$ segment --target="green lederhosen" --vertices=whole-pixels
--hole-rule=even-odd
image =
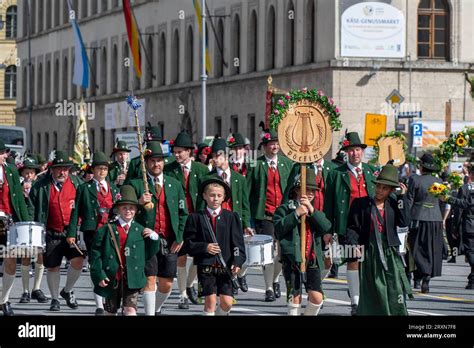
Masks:
[[[383,251],[386,259],[388,271],[385,271],[381,262],[374,233],[370,236],[369,244],[364,253],[364,259],[361,263],[359,270],[360,280],[360,297],[357,311],[357,315],[377,315],[404,316],[408,315],[406,304],[406,295],[412,298],[412,291],[405,273],[404,267],[395,247],[389,247],[387,237],[385,233],[381,233],[381,238],[383,246]]]

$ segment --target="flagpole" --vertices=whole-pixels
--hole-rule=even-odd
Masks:
[[[201,77],[202,85],[202,140],[204,141],[206,137],[206,106],[207,108],[206,101],[206,92],[207,78],[208,78],[206,70],[206,0],[202,0],[202,5],[201,9],[202,13],[202,34],[203,32],[202,39],[202,73]]]

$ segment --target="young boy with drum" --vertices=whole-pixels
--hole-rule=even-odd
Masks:
[[[306,178],[306,195],[301,195],[301,177],[296,179],[291,190],[288,203],[280,206],[275,212],[274,219],[276,235],[280,243],[282,256],[283,272],[287,289],[288,315],[300,315],[302,296],[302,285],[303,281],[308,294],[308,302],[303,315],[316,316],[319,312],[323,303],[323,296],[321,276],[321,272],[324,268],[323,254],[320,236],[327,245],[331,239],[330,229],[332,225],[323,212],[316,210],[312,202],[317,189],[315,171],[307,171]],[[306,216],[306,281],[300,272],[300,265],[302,261],[301,249],[300,220],[302,216]]]
[[[145,262],[155,255],[159,248],[159,235],[149,228],[145,228],[134,220],[138,207],[138,202],[136,194],[132,186],[125,185],[120,188],[120,199],[114,204],[114,209],[118,216],[117,222],[104,224],[95,235],[91,249],[91,277],[94,284],[94,292],[99,295],[105,297],[105,310],[107,315],[115,315],[119,307],[123,305],[123,314],[127,316],[136,316],[139,289],[144,287],[146,283],[145,268]]]
[[[222,203],[232,196],[229,186],[221,179],[216,177],[210,177],[200,184],[200,194],[206,202],[206,208],[195,213],[189,215],[184,232],[185,246],[190,255],[194,257],[194,263],[197,267],[199,281],[202,287],[202,294],[205,298],[204,315],[228,315],[231,309],[233,301],[232,292],[233,283],[231,278],[236,276],[246,259],[241,220],[237,213],[222,208]],[[216,311],[217,296],[219,296],[220,303]]]

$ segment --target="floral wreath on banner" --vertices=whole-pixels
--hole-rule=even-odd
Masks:
[[[302,100],[307,100],[311,102],[318,103],[329,115],[329,121],[332,131],[339,131],[342,127],[342,123],[340,119],[340,109],[335,104],[333,98],[327,96],[320,90],[303,88],[298,90],[293,90],[285,94],[283,98],[281,98],[277,101],[276,106],[273,110],[270,119],[270,128],[277,129],[279,124],[288,110],[291,104],[298,102]]]
[[[399,131],[391,131],[389,132],[380,134],[375,140],[375,144],[373,148],[375,155],[375,159],[377,159],[379,155],[380,147],[379,149],[378,141],[383,138],[393,138],[391,137],[399,138],[403,143],[403,149],[405,153],[407,156],[408,146],[406,142],[406,137]]]

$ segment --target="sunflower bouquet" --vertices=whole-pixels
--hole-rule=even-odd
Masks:
[[[457,190],[458,189],[463,185],[463,179],[459,173],[454,172],[449,175],[447,180],[452,188]]]
[[[428,190],[428,192],[432,194],[436,197],[444,196],[448,196],[449,194],[449,189],[446,185],[439,183],[436,182],[432,184]]]

